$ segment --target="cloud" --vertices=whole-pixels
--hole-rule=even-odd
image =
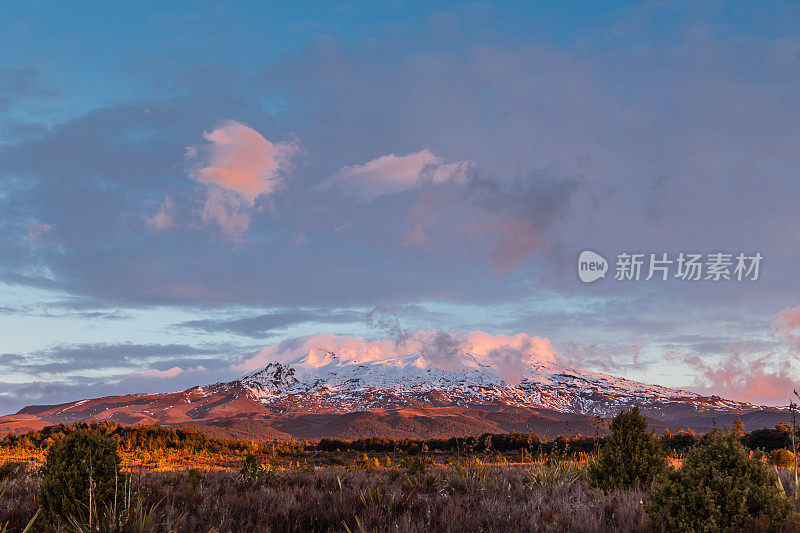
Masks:
[[[447,370],[490,367],[509,384],[518,384],[524,368],[538,361],[555,362],[557,357],[549,341],[538,337],[532,337],[522,333],[513,336],[491,335],[480,331],[451,334],[429,330],[421,330],[405,335],[403,343],[397,343],[395,337],[369,340],[359,337],[348,337],[329,334],[320,334],[286,340],[266,347],[255,353],[242,355],[235,359],[233,368],[241,372],[249,372],[263,367],[271,362],[294,363],[303,360],[313,365],[322,363],[326,352],[334,352],[340,360],[365,362],[420,354],[429,365]]]
[[[149,93],[66,114],[39,135],[0,145],[0,166],[8,177],[0,187],[2,279],[56,288],[126,305],[249,305],[255,308],[286,307],[371,306],[377,301],[495,303],[538,294],[538,289],[576,295],[653,293],[623,308],[608,324],[617,331],[657,301],[710,311],[735,305],[779,309],[798,301],[790,273],[800,259],[796,204],[800,183],[791,173],[800,160],[789,142],[798,119],[794,54],[798,38],[740,34],[737,26],[710,34],[689,25],[685,34],[650,23],[662,16],[646,9],[618,13],[632,24],[616,28],[619,39],[601,31],[569,43],[483,41],[467,31],[458,47],[438,44],[426,30],[376,38],[369,50],[335,39],[321,41],[259,68],[184,64],[167,53],[168,70],[151,64]],[[596,284],[590,288],[577,282],[572,262],[575,252],[588,248],[610,254],[623,250],[760,250],[766,257],[763,276],[754,284]],[[227,168],[227,162],[212,163],[210,156],[222,143],[197,139],[196,156],[182,163],[186,142],[217,123],[219,117],[245,117],[264,140],[287,139],[285,131],[297,132],[309,157],[292,172],[291,189],[275,194],[284,174],[277,169],[251,188],[233,184],[213,172],[203,184],[186,178],[179,169]],[[359,194],[320,194],[317,186],[348,165],[358,168],[388,153],[399,159],[417,154],[417,167],[440,157],[433,169],[459,161],[473,161],[465,180],[450,182],[408,173],[400,185],[412,188],[365,203]],[[154,236],[141,217],[153,215],[166,190],[176,204],[175,229]],[[244,241],[234,252],[191,224],[182,224],[183,206],[195,206],[200,191],[199,215],[223,236]],[[43,220],[57,228],[58,246],[30,247],[23,237],[31,220]],[[642,27],[657,29],[633,50],[629,36]],[[683,20],[694,20],[700,9],[684,3],[674,9]],[[478,318],[468,318],[462,329],[486,327]],[[266,101],[281,101],[280,111],[265,110]],[[290,245],[300,233],[307,238],[304,246]],[[256,216],[267,204],[275,217]]]
[[[49,99],[58,96],[58,92],[52,89],[43,79],[39,69],[32,67],[25,67],[14,69],[0,69],[0,112],[6,111],[23,101],[34,99]]]
[[[191,373],[205,372],[208,370],[201,365],[196,366],[196,367],[184,369],[178,366],[174,366],[165,370],[151,369],[146,371],[130,374],[128,377],[129,379],[144,378],[167,379],[174,378],[182,374]]]
[[[292,143],[281,143],[275,144],[267,140],[254,129],[233,120],[225,120],[214,131],[203,133],[203,138],[211,144],[203,147],[208,159],[208,165],[191,172],[192,178],[202,183],[219,186],[233,191],[252,202],[260,194],[272,194],[281,184],[281,171],[285,171],[288,161],[299,147]]]
[[[17,410],[26,405],[65,402],[89,397],[154,392],[169,392],[213,381],[230,379],[236,376],[227,373],[230,362],[230,353],[241,353],[242,349],[228,345],[210,345],[196,346],[173,344],[87,343],[55,346],[27,354],[11,353],[0,354],[0,372],[4,379],[0,381],[0,414]]]
[[[179,327],[189,328],[211,333],[224,332],[230,332],[255,338],[262,337],[291,326],[310,323],[325,324],[356,323],[360,321],[362,314],[355,311],[347,310],[338,311],[334,310],[312,309],[299,309],[281,310],[254,316],[232,319],[204,319],[188,321],[178,324]]]
[[[780,311],[775,322],[773,334],[787,342],[795,352],[800,352],[800,307],[787,308]]]
[[[36,221],[28,225],[27,230],[27,234],[29,242],[36,242],[41,241],[44,235],[51,230],[53,226],[49,224],[37,221]]]
[[[391,306],[383,304],[375,305],[369,312],[364,315],[364,321],[367,326],[373,329],[387,333],[394,339],[397,345],[403,344],[409,334],[402,329],[399,318],[398,313],[401,309],[395,306]]]
[[[473,246],[483,247],[497,274],[505,274],[517,268],[536,251],[547,251],[556,238],[552,230],[555,223],[567,214],[572,200],[581,185],[575,180],[559,180],[546,176],[532,175],[524,180],[502,180],[483,177],[477,171],[468,180],[448,182],[426,188],[407,217],[410,228],[406,233],[402,244],[409,247],[420,246],[437,249],[456,243],[462,245],[465,238],[470,240]],[[464,221],[459,225],[448,224],[454,220]]]
[[[174,366],[134,373],[110,376],[104,379],[84,376],[73,376],[61,381],[41,380],[24,383],[16,383],[0,381],[0,415],[15,412],[25,406],[35,404],[39,405],[65,403],[87,398],[95,398],[108,396],[160,392],[173,392],[202,384],[206,384],[221,377],[227,379],[235,377],[222,374],[211,374],[203,365],[189,366]]]
[[[98,310],[64,311],[64,309],[71,309],[58,302],[42,302],[35,305],[7,306],[0,306],[0,313],[22,315],[29,317],[38,317],[76,319],[105,320],[125,320],[133,318],[133,314],[127,311],[119,310]]]
[[[359,196],[366,201],[371,201],[381,196],[388,195],[412,189],[425,182],[436,183],[464,180],[467,172],[472,165],[469,161],[447,163],[427,149],[401,156],[391,154],[382,156],[362,164],[342,167],[337,173],[329,178],[320,185],[320,189],[341,188],[351,194]]]
[[[204,133],[203,137],[209,144],[199,147],[187,147],[187,157],[192,160],[198,153],[203,153],[203,165],[190,171],[190,178],[207,186],[207,195],[202,211],[202,217],[205,222],[216,223],[227,237],[238,240],[246,231],[250,222],[249,210],[253,208],[257,197],[271,195],[279,189],[288,170],[291,158],[299,151],[296,143],[271,143],[254,129],[233,120],[225,120],[213,131]]]
[[[596,371],[619,373],[632,370],[641,371],[653,364],[654,360],[642,359],[642,351],[649,344],[645,341],[639,341],[632,344],[626,344],[618,342],[592,342],[587,344],[574,340],[556,343],[560,362],[568,366]],[[573,319],[573,323],[581,323],[581,320]],[[570,321],[569,317],[564,317],[565,321]]]
[[[394,341],[396,354],[407,351],[410,346],[441,368],[458,369],[463,363],[463,354],[487,358],[494,369],[507,383],[515,385],[519,382],[522,372],[532,362],[531,354],[536,353],[536,359],[555,362],[557,357],[549,341],[520,334],[514,336],[492,335],[481,332],[451,335],[440,331],[419,331],[415,333],[405,331],[400,324],[399,313],[405,310],[401,307],[382,304],[376,306],[365,315],[364,320],[369,327],[389,334]]]
[[[99,370],[135,368],[161,361],[176,361],[181,358],[191,357],[192,362],[199,358],[205,360],[226,351],[229,346],[203,346],[199,347],[182,344],[145,344],[123,343],[83,343],[58,345],[25,354],[13,353],[0,354],[0,364],[13,371],[37,374],[46,373],[70,373],[91,370]]]
[[[28,405],[50,403],[54,404],[82,399],[87,397],[87,392],[100,392],[97,387],[87,388],[88,383],[84,381],[69,383],[59,383],[40,381],[36,381],[22,384],[5,382],[0,382],[0,415],[15,412]]]
[[[235,241],[241,241],[249,226],[251,221],[250,208],[252,208],[252,202],[235,192],[212,186],[208,191],[201,213],[202,220],[207,223],[216,223],[227,237]]]
[[[174,202],[170,197],[166,197],[162,203],[157,213],[145,219],[147,224],[153,231],[158,231],[174,226],[173,213],[175,207]]]
[[[738,351],[733,351],[721,360],[713,361],[706,360],[694,354],[672,352],[667,354],[667,359],[672,362],[678,362],[686,364],[696,372],[694,387],[697,391],[706,394],[712,394],[760,405],[787,405],[796,386],[795,373],[791,363],[786,360],[777,360],[772,353],[760,356],[744,355]]]

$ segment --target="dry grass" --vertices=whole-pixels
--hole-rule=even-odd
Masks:
[[[265,466],[250,483],[239,472],[244,456],[240,453],[181,452],[166,449],[156,451],[122,452],[123,470],[131,473],[135,492],[148,515],[149,531],[205,532],[210,531],[391,531],[648,531],[648,518],[645,513],[646,491],[628,490],[604,493],[589,487],[582,472],[589,456],[576,454],[571,462],[551,456],[546,462],[535,462],[514,452],[458,455],[442,451],[413,456],[398,452],[373,452],[302,450],[255,454]],[[0,465],[9,460],[26,462],[23,472],[0,482],[0,526],[7,524],[8,531],[21,531],[38,509],[36,496],[41,478],[39,470],[45,459],[44,452],[17,450],[0,456]],[[793,497],[794,475],[790,469],[779,469],[783,489]],[[671,464],[679,467],[684,457],[676,453],[670,456]],[[143,531],[134,522],[125,531]],[[199,474],[188,475],[189,468],[198,469]]]
[[[198,486],[191,484],[185,472],[145,472],[134,476],[137,490],[147,508],[154,506],[153,519],[160,524],[179,523],[177,531],[360,531],[514,531],[537,530],[568,531],[645,531],[646,518],[642,504],[645,494],[639,491],[627,491],[604,494],[591,490],[574,467],[476,465],[433,466],[412,474],[401,468],[360,469],[342,468],[294,468],[270,471],[251,484],[242,481],[231,471],[205,471]],[[0,503],[0,523],[8,521],[11,532],[23,527],[35,511],[39,477],[30,472],[0,483],[0,491],[6,491]],[[561,472],[542,472],[550,468],[560,468]]]

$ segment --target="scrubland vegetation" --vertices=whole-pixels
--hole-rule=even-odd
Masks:
[[[788,426],[745,433],[741,427],[700,436],[687,431],[657,436],[648,433],[645,420],[635,411],[614,418],[611,436],[546,440],[530,434],[486,435],[471,438],[397,441],[386,439],[281,443],[215,439],[193,430],[99,424],[51,427],[22,436],[7,436],[0,441],[0,531],[176,531],[726,531],[798,531],[791,438]]]

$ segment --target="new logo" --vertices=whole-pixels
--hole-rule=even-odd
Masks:
[[[593,282],[600,278],[604,278],[608,268],[608,263],[602,256],[592,251],[582,251],[578,259],[578,274],[581,281],[585,283]]]

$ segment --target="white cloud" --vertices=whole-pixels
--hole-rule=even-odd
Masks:
[[[187,373],[205,372],[207,369],[201,365],[186,369],[177,366],[164,370],[151,369],[141,372],[132,374],[128,376],[129,379],[142,378],[146,378],[165,379],[174,378],[182,374]]]
[[[342,167],[339,171],[321,184],[321,188],[341,188],[351,194],[355,194],[367,201],[371,201],[380,196],[388,195],[408,190],[427,182],[442,183],[453,180],[463,181],[472,163],[468,161],[444,163],[442,158],[425,149],[420,151],[401,156],[391,154],[382,156],[362,164]]]

